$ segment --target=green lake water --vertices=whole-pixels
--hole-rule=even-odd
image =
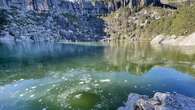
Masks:
[[[0,43],[0,110],[115,110],[126,101],[129,93],[137,93],[151,96],[156,92],[169,92],[173,93],[176,92],[191,97],[195,97],[195,52],[192,47],[184,48],[172,48],[152,47],[147,44],[136,44],[122,43],[111,45],[92,43],[54,43],[48,42],[50,43],[18,43],[8,44]]]

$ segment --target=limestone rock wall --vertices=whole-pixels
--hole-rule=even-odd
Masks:
[[[94,4],[92,2],[88,1],[78,1],[60,0],[1,0],[0,3],[0,8],[9,9],[9,8],[14,9],[16,9],[24,11],[24,12],[27,11],[31,10],[35,11],[40,12],[51,10],[55,10],[57,12],[68,12],[74,14],[88,14],[92,15],[95,14],[97,15],[107,13],[107,8],[104,4],[104,2],[98,2]]]
[[[111,11],[114,11],[120,8],[120,7],[127,6],[130,8],[137,8],[152,4],[159,4],[160,2],[160,0],[111,0],[113,1],[100,0],[93,3],[91,2],[93,1],[85,0],[62,0],[1,0],[0,3],[0,8],[13,8],[25,11],[32,10],[40,12],[42,11],[46,11],[52,9],[54,9],[58,11],[66,11],[79,14],[103,14],[107,13]]]

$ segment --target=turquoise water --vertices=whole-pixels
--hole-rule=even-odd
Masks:
[[[0,43],[0,110],[115,110],[125,102],[129,93],[138,93],[152,96],[156,91],[165,92],[175,92],[186,95],[191,97],[195,96],[195,53],[192,48],[188,49],[174,48],[153,48],[149,45],[145,44],[132,44],[126,43],[110,45],[91,43],[80,43],[76,44],[72,43],[24,43],[4,44]]]

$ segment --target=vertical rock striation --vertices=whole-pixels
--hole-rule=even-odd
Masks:
[[[104,39],[106,34],[104,31],[105,25],[103,20],[98,16],[106,15],[113,11],[114,11],[122,7],[128,7],[131,9],[138,9],[151,4],[157,5],[161,2],[158,0],[107,0],[109,1],[103,0],[94,1],[86,0],[0,0],[0,8],[3,13],[7,13],[8,17],[6,17],[6,21],[10,24],[0,26],[4,28],[0,30],[0,38],[4,37],[12,37],[12,39],[26,40],[26,39],[35,41],[46,40],[61,40],[61,39],[77,41],[78,40],[84,41],[88,41],[95,40],[95,41]]]

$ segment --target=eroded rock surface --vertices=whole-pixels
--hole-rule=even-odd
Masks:
[[[88,1],[72,1],[66,0],[68,1],[62,0],[0,0],[0,13],[3,13],[3,16],[0,16],[0,20],[4,22],[2,24],[0,21],[0,39],[6,40],[10,40],[14,39],[16,41],[26,40],[35,41],[44,41],[49,40],[56,41],[60,40],[83,41],[96,41],[104,38],[105,34],[103,31],[104,26],[104,22],[98,16],[108,13],[106,5],[100,1],[93,4],[92,2]]]
[[[162,45],[165,46],[195,46],[195,33],[193,33],[187,36],[177,36],[173,35],[171,36],[159,35],[152,39],[151,44],[154,46]]]
[[[130,94],[128,98],[128,101],[126,102],[124,107],[121,107],[117,110],[194,110],[195,106],[195,99],[190,97],[185,96],[180,94],[174,93],[175,94],[167,93],[163,93],[157,92],[157,94],[156,92],[152,98],[149,98],[148,96],[136,94]]]

